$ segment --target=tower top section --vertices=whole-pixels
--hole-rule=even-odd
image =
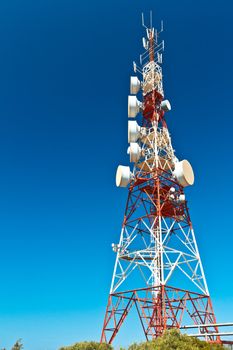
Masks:
[[[142,25],[146,32],[146,36],[142,38],[142,44],[145,51],[140,55],[140,65],[137,65],[134,61],[134,69],[135,73],[138,72],[142,74],[142,70],[144,66],[153,61],[154,62],[158,64],[162,64],[162,53],[164,50],[164,40],[160,40],[160,35],[163,31],[163,21],[161,21],[161,26],[159,31],[152,26],[152,11],[150,11],[150,23],[148,27],[145,23],[144,16],[143,12],[142,14]]]
[[[134,72],[142,75],[142,90],[143,96],[145,96],[153,91],[157,91],[162,99],[164,95],[162,79],[162,71],[161,67],[162,61],[162,53],[164,50],[164,41],[159,38],[161,33],[163,32],[163,23],[161,20],[161,27],[159,31],[152,26],[152,11],[150,11],[150,15],[149,26],[145,25],[144,15],[142,12],[142,25],[146,32],[146,36],[142,38],[142,43],[144,51],[140,56],[139,64],[133,61]]]
[[[181,161],[176,157],[171,141],[165,118],[165,114],[171,110],[171,103],[164,97],[162,67],[162,53],[164,49],[164,41],[160,41],[159,37],[163,29],[163,22],[161,22],[160,32],[152,26],[152,12],[150,12],[150,18],[148,27],[145,23],[143,13],[142,16],[142,25],[146,32],[146,36],[142,40],[144,51],[140,56],[140,66],[134,62],[134,69],[135,73],[141,73],[130,77],[130,94],[128,97],[128,119],[134,119],[138,118],[139,124],[134,120],[129,120],[128,125],[128,138],[129,146],[126,152],[129,154],[130,162],[134,164],[133,172],[130,171],[130,167],[120,165],[117,170],[116,185],[120,187],[127,187],[128,183],[132,188],[147,181],[152,178],[164,176],[181,188],[182,192],[184,187],[194,184],[194,176],[192,168],[189,162],[185,160]],[[136,97],[141,96],[141,100]]]

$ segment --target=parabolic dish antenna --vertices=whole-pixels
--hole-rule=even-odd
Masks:
[[[138,124],[137,121],[133,121],[129,120],[128,123],[128,140],[129,144],[131,142],[136,142],[140,136],[140,132],[141,128]]]
[[[138,76],[131,76],[130,79],[130,92],[131,94],[135,94],[135,95],[137,94],[139,90],[141,85],[140,80],[136,77]]]
[[[142,103],[134,96],[129,95],[128,98],[128,117],[130,118],[134,118],[140,112],[142,105]]]
[[[165,100],[161,102],[161,109],[165,111],[166,112],[170,111],[171,109],[171,105],[169,101],[167,100]]]
[[[127,152],[130,156],[130,162],[138,162],[139,158],[140,159],[142,151],[140,146],[135,142],[131,142]]]
[[[181,161],[176,163],[175,165],[175,169],[173,172],[173,174],[176,178],[181,186],[186,187],[194,184],[194,173],[191,165],[187,160],[183,160]]]
[[[129,166],[125,166],[119,165],[117,169],[116,176],[116,186],[119,187],[125,187],[129,184],[131,177],[130,167]]]

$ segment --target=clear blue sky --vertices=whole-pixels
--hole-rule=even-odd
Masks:
[[[164,19],[165,50],[163,70],[166,97],[171,101],[173,109],[169,114],[167,120],[178,157],[190,159],[196,174],[195,186],[187,190],[191,215],[218,321],[233,321],[232,248],[233,244],[232,213],[233,186],[231,181],[233,168],[232,157],[233,136],[232,102],[233,60],[233,1],[148,0],[88,1],[62,0],[19,1],[2,0],[0,4],[0,257],[0,346],[9,347],[18,338],[22,336],[26,350],[53,350],[63,345],[86,339],[99,340],[115,257],[110,245],[118,240],[124,209],[127,191],[115,188],[115,169],[118,164],[127,164],[127,96],[129,92],[129,77],[132,72],[132,61],[137,60],[142,49],[141,44],[142,29],[140,25],[141,11],[153,10],[155,22]],[[129,333],[123,330],[118,342],[124,345],[133,339],[143,339],[142,333]]]

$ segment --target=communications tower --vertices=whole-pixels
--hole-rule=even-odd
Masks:
[[[177,328],[184,328],[188,324],[201,326],[200,330],[209,342],[221,342],[205,276],[185,196],[184,188],[194,184],[194,175],[190,163],[186,160],[179,160],[175,154],[166,122],[165,114],[171,110],[171,106],[168,100],[164,98],[162,70],[162,53],[164,49],[164,41],[159,41],[159,36],[163,29],[162,22],[160,32],[152,27],[152,21],[150,15],[150,26],[146,26],[142,16],[142,23],[147,36],[143,40],[144,53],[140,56],[140,65],[133,63],[135,75],[130,78],[130,95],[128,99],[128,139],[129,145],[128,152],[130,160],[133,164],[132,173],[129,166],[118,166],[116,177],[116,185],[122,187],[128,187],[128,195],[119,243],[111,245],[116,255],[116,259],[101,338],[102,342],[112,343],[127,316],[133,307],[135,307],[147,341],[163,334],[166,329]],[[141,94],[142,103],[137,99],[136,94]],[[134,119],[138,116],[138,122]]]

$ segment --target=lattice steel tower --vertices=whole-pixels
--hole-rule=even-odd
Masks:
[[[151,18],[149,27],[145,26],[143,18],[143,26],[146,31],[146,36],[143,40],[144,53],[140,57],[140,65],[134,64],[134,72],[140,74],[140,81],[136,75],[130,78],[130,95],[128,99],[128,117],[134,119],[137,115],[141,126],[134,120],[128,120],[128,138],[129,146],[128,151],[130,162],[134,163],[133,171],[127,166],[119,166],[116,175],[116,185],[122,187],[128,186],[128,196],[119,243],[111,245],[116,255],[116,259],[101,338],[102,342],[112,343],[120,328],[132,307],[135,305],[146,339],[151,339],[161,335],[167,329],[174,328],[181,328],[189,323],[194,324],[207,325],[200,330],[207,334],[207,341],[221,342],[217,326],[208,324],[216,324],[216,321],[190,217],[184,192],[184,187],[194,184],[194,177],[192,167],[187,160],[178,160],[173,149],[170,136],[165,119],[165,113],[171,110],[170,102],[164,99],[164,95],[161,64],[164,47],[164,42],[159,40],[159,35],[163,29],[162,24],[159,32],[152,27]],[[142,94],[142,102],[139,102],[135,95]]]

